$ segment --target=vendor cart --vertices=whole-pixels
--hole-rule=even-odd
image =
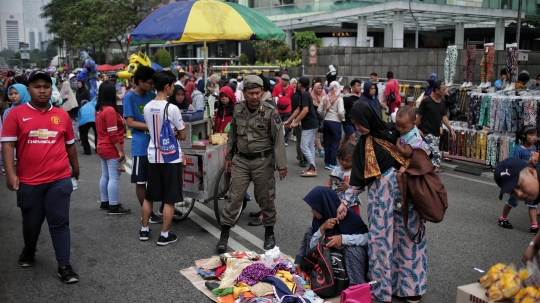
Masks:
[[[186,164],[183,177],[183,195],[186,202],[180,207],[175,207],[183,214],[182,218],[187,217],[191,211],[196,201],[206,203],[212,200],[214,201],[214,209],[218,223],[221,210],[228,198],[228,191],[231,179],[230,174],[225,171],[225,166],[226,144],[212,145],[206,138],[210,138],[212,122],[210,118],[205,118],[201,120],[185,122],[186,128],[186,140],[180,143],[181,149],[186,158]],[[242,211],[248,202],[245,198],[242,209]],[[183,118],[189,120],[189,115],[185,114]]]

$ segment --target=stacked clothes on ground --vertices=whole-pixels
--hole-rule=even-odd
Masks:
[[[309,289],[309,284],[304,280],[291,259],[282,256],[277,247],[260,256],[254,252],[235,252],[227,253],[207,259],[196,261],[197,272],[203,279],[210,280],[204,285],[216,295],[218,303],[273,303],[277,302],[292,303],[323,303],[324,301]]]

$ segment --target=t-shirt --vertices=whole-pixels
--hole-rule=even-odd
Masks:
[[[522,145],[517,146],[515,149],[513,157],[518,158],[522,160],[529,161],[531,158],[534,152],[536,152],[536,146],[534,145],[531,146],[531,149],[528,149]],[[540,164],[536,166],[540,168]]]
[[[133,117],[135,121],[139,122],[146,123],[143,114],[143,112],[145,105],[155,98],[156,94],[152,92],[147,93],[143,96],[140,95],[133,91],[129,92],[131,93],[125,95],[123,100],[124,118]],[[131,128],[132,139],[131,146],[132,152],[132,156],[147,156],[148,145],[149,143],[150,137],[147,131],[138,130]]]
[[[149,163],[165,163],[159,147],[159,140],[163,122],[165,106],[169,103],[166,100],[153,100],[144,107],[144,118],[146,119],[150,135],[150,139],[147,152]],[[173,129],[182,130],[186,127],[182,117],[180,109],[175,104],[169,104],[167,116]],[[180,157],[178,159],[167,163],[182,163],[182,153],[179,145],[179,151]]]
[[[284,90],[282,85],[278,85],[280,86],[275,86],[275,87],[272,94],[273,97],[278,97],[277,105],[278,113],[283,114],[291,112],[292,110],[291,102],[292,102],[291,98],[294,93],[294,88],[290,85],[285,89]]]
[[[507,81],[503,87],[502,83],[503,83],[501,79],[499,79],[495,81],[494,86],[496,91],[505,89],[508,84],[508,83]]]
[[[394,93],[395,99],[394,103],[395,102],[401,102],[401,97],[399,91],[399,83],[398,81],[393,79],[394,80],[390,80],[386,85],[385,92],[385,96],[387,96],[387,97],[392,93]]]
[[[44,112],[31,106],[29,102],[25,105],[14,107],[4,122],[0,142],[16,142],[16,156],[18,160],[16,173],[21,183],[32,185],[39,185],[54,182],[71,176],[66,145],[74,144],[75,140],[70,117],[65,110],[52,106]]]
[[[338,196],[340,200],[346,203],[347,207],[351,207],[360,203],[361,204],[360,196],[361,191],[353,186],[349,185],[348,189],[342,192],[338,192]],[[342,171],[340,166],[336,166],[330,175],[342,178],[343,182],[350,183],[350,178],[352,170],[347,172]]]
[[[307,113],[305,117],[301,120],[302,126],[302,130],[306,130],[317,129],[319,124],[316,111],[313,102],[311,95],[310,95],[307,91],[302,93],[301,97],[301,101],[299,105],[299,110],[302,111],[304,107],[308,107],[309,108]]]
[[[423,140],[416,126],[415,126],[406,134],[401,136],[400,139],[400,143],[402,147],[405,147],[406,145],[410,145],[413,150],[419,149],[420,148],[425,150],[428,154],[429,156],[430,152],[430,148],[428,144]]]
[[[359,96],[351,95],[348,94],[343,97],[344,106],[345,112],[345,121],[342,123],[352,125],[352,123],[350,120],[350,111],[352,108],[355,102],[357,102],[360,98]]]
[[[100,112],[95,112],[95,122],[98,141],[97,148],[99,156],[104,159],[111,159],[118,158],[119,154],[114,145],[114,144],[119,143],[123,149],[124,143],[124,121],[112,106],[103,106]]]
[[[436,103],[430,95],[424,99],[421,103],[418,111],[418,115],[422,115],[421,123],[418,127],[423,133],[424,135],[431,134],[435,136],[440,136],[440,127],[442,118],[446,113],[444,105],[442,101]]]

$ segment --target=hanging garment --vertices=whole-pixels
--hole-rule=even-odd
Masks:
[[[537,101],[532,97],[526,97],[523,102],[523,123],[524,125],[528,125],[537,126]]]
[[[497,129],[495,130],[504,131],[511,131],[512,129],[512,104],[511,100],[507,97],[503,97],[499,105],[500,108],[499,113],[498,120],[499,118],[499,124]]]
[[[453,83],[454,81],[456,69],[456,64],[458,56],[457,48],[458,47],[455,45],[447,47],[446,56],[444,64],[444,79],[446,83]]]
[[[499,137],[495,135],[489,135],[487,140],[486,159],[486,165],[490,165],[494,168],[497,164],[497,148]]]
[[[468,115],[468,127],[472,127],[476,125],[478,125],[480,114],[480,108],[481,104],[482,96],[478,94],[472,94],[469,100]]]
[[[493,65],[495,53],[494,46],[484,46],[483,53],[480,66],[481,68],[481,82],[491,83],[492,82],[493,74]]]
[[[510,83],[514,83],[517,81],[518,71],[518,65],[517,67],[519,50],[518,50],[517,46],[513,45],[511,46],[506,48],[506,55],[505,60],[508,77]]]
[[[482,160],[486,160],[487,146],[487,132],[483,131],[478,131],[476,137],[476,159]]]
[[[491,99],[490,118],[490,123],[489,125],[492,131],[497,131],[498,129],[500,117],[500,105],[501,101],[500,96],[493,96]]]
[[[489,95],[483,95],[482,98],[481,102],[479,120],[477,125],[480,126],[490,126],[491,102],[491,96]]]
[[[474,77],[477,52],[476,47],[475,45],[468,45],[467,47],[467,51],[466,56],[464,60],[463,67],[464,82],[472,82]]]

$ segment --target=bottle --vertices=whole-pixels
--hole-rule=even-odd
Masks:
[[[77,179],[76,180],[73,176],[71,179],[73,188],[73,190],[76,190],[78,188],[78,184]]]

